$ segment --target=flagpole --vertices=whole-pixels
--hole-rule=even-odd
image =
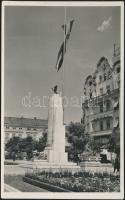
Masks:
[[[64,95],[64,83],[65,69],[63,65],[62,72],[62,94],[63,102],[62,100],[63,112],[63,125],[64,123],[64,97],[63,99]],[[64,42],[63,55],[65,55],[66,43],[65,44],[66,34],[66,6],[64,9]]]

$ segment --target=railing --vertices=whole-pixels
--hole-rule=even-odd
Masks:
[[[93,119],[93,116],[95,120],[96,119],[102,117],[107,117],[111,116],[112,118],[113,110],[109,110],[111,111],[106,111],[98,113],[97,113],[90,115]]]
[[[100,131],[102,130],[98,131],[89,132],[90,135],[97,136],[110,135],[112,134],[112,129],[108,130],[106,130]]]

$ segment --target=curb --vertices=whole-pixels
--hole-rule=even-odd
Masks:
[[[7,191],[8,192],[21,192],[21,191],[7,184],[4,184],[5,191],[6,189]]]
[[[56,186],[46,183],[36,180],[33,179],[28,177],[23,177],[23,181],[38,187],[45,189],[49,191],[56,192],[71,192],[71,191],[64,189],[60,187]]]

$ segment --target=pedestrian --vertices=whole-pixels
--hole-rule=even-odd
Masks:
[[[114,166],[114,173],[117,172],[119,172],[120,168],[120,162],[118,154],[115,159]]]
[[[15,161],[16,157],[15,153],[13,153],[13,161]]]

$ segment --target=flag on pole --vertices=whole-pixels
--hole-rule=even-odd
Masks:
[[[56,65],[56,68],[57,72],[58,72],[62,65],[64,57],[64,55],[66,52],[66,44],[68,40],[69,39],[73,24],[74,20],[71,20],[69,23],[62,25],[62,27],[64,31],[65,36],[64,39],[63,43],[62,43],[58,53]]]
[[[62,25],[63,30],[64,28],[65,36],[66,40],[68,40],[71,32],[74,20],[71,20],[70,22],[64,25]]]
[[[64,41],[61,45],[60,49],[58,53],[56,65],[56,68],[57,72],[58,72],[62,65],[64,56]]]

